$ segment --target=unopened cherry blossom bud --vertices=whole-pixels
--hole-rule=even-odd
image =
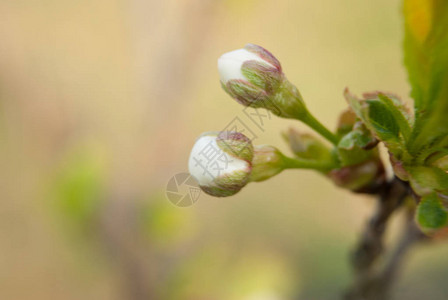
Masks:
[[[307,113],[305,105],[299,92],[296,87],[289,82],[284,75],[279,61],[267,50],[257,45],[249,44],[242,49],[235,50],[224,54],[218,60],[218,67],[221,83],[225,91],[233,98],[243,105],[258,108],[262,107],[272,111],[276,115],[287,118],[299,118]]]
[[[222,197],[234,195],[244,187],[247,183],[252,169],[251,164],[253,156],[253,146],[250,140],[241,133],[223,131],[225,132],[210,132],[202,134],[197,140],[191,152],[189,160],[189,172],[197,181],[203,191],[213,196]]]
[[[224,197],[233,195],[240,191],[248,182],[254,182],[263,181],[272,177],[286,169],[314,169],[325,173],[334,168],[334,161],[327,161],[307,160],[299,158],[291,158],[284,155],[276,148],[268,145],[253,146],[249,138],[241,133],[224,131],[226,132],[210,132],[202,134],[197,140],[191,152],[189,160],[189,172],[196,180],[203,191],[213,196],[220,197]]]
[[[282,133],[284,139],[288,144],[293,152],[296,156],[305,159],[309,159],[320,160],[322,161],[327,160],[327,161],[332,159],[332,154],[329,148],[315,136],[308,133],[304,133],[292,128],[289,129],[289,130]]]
[[[344,188],[349,189],[356,192],[366,192],[376,189],[383,184],[386,179],[385,171],[382,165],[379,161],[369,160],[357,165],[348,166],[332,170],[327,174],[333,181],[337,185]]]
[[[332,143],[336,145],[339,139],[320,123],[309,113],[301,95],[298,89],[288,81],[283,72],[279,61],[267,50],[257,45],[249,44],[242,49],[235,50],[224,54],[218,59],[218,68],[222,87],[229,95],[242,105],[254,108],[264,108],[281,117],[300,120],[318,132]]]

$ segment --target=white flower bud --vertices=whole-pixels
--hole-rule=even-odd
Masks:
[[[246,185],[251,171],[251,164],[253,153],[253,147],[249,139],[240,133],[232,132],[211,132],[203,134],[199,137],[192,149],[189,160],[189,172],[197,181],[202,190],[211,195],[221,197],[233,195]]]
[[[220,76],[221,81],[224,85],[230,80],[243,80],[248,81],[248,79],[243,75],[242,70],[243,63],[247,61],[255,61],[266,64],[271,67],[275,68],[272,64],[265,60],[254,52],[251,52],[243,48],[226,53],[221,56],[218,60],[218,69]]]
[[[293,118],[302,120],[307,115],[307,111],[300,94],[296,87],[289,82],[284,75],[279,61],[267,50],[257,45],[249,44],[243,48],[226,53],[218,59],[218,68],[222,87],[229,95],[243,105],[255,108],[264,108],[281,117],[288,118]]]

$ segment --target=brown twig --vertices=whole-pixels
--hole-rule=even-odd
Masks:
[[[371,299],[390,299],[391,288],[397,279],[398,272],[399,272],[408,252],[414,244],[427,238],[416,225],[413,219],[414,212],[412,210],[408,215],[407,221],[404,230],[403,234],[395,249],[384,268],[376,277],[372,279],[372,286],[375,287],[371,289],[373,292]]]
[[[367,224],[359,242],[352,256],[351,260],[355,277],[355,281],[353,285],[345,295],[346,300],[372,299],[377,300],[384,298],[372,298],[372,289],[375,290],[376,288],[372,281],[375,276],[375,271],[374,267],[375,263],[384,252],[383,239],[384,234],[389,218],[393,213],[402,203],[405,198],[409,195],[410,191],[408,185],[397,178],[387,183],[378,191],[378,198],[376,211],[370,220]]]

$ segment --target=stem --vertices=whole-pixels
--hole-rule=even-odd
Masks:
[[[339,138],[334,134],[330,131],[322,124],[310,113],[308,112],[304,118],[300,119],[303,122],[309,126],[329,141],[336,146],[339,142]]]
[[[279,90],[280,92],[280,97],[274,99],[274,105],[282,116],[288,118],[292,118],[301,121],[309,126],[333,144],[337,145],[339,141],[339,137],[338,137],[329,130],[322,124],[309,112],[299,91],[295,86],[286,79],[284,79],[282,84]]]
[[[336,167],[336,163],[333,161],[324,161],[310,160],[306,160],[298,158],[292,158],[284,156],[283,158],[284,164],[284,169],[313,169],[321,171],[327,171],[332,169]]]

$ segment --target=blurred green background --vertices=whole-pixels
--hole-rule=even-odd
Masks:
[[[399,0],[361,1],[357,0],[315,1],[168,0],[164,1],[122,0],[4,1],[0,5],[0,299],[130,299],[237,300],[336,299],[350,282],[348,254],[373,207],[373,200],[335,188],[327,179],[309,171],[287,171],[264,183],[250,184],[234,197],[222,199],[201,195],[197,203],[187,208],[176,207],[165,197],[165,186],[174,175],[186,171],[189,152],[197,136],[204,131],[223,129],[234,117],[242,115],[242,108],[221,90],[216,65],[217,58],[223,53],[243,46],[249,42],[265,46],[280,60],[289,79],[299,87],[310,109],[327,126],[334,128],[339,111],[346,107],[341,93],[346,86],[356,93],[373,90],[393,91],[408,100],[409,91],[401,55],[402,23]],[[396,291],[397,299],[446,299],[448,270],[447,245],[438,244],[414,248]],[[292,125],[305,130],[304,124],[273,118],[257,136],[256,144],[272,144],[289,153],[279,133]],[[394,231],[387,234],[392,241]]]

